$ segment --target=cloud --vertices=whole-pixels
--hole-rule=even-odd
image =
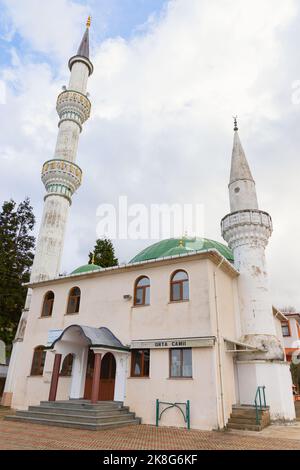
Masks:
[[[17,33],[21,36],[23,40],[27,41],[35,52],[40,52],[48,55],[49,59],[53,56],[56,59],[64,60],[71,52],[79,41],[82,34],[82,29],[90,10],[85,6],[70,0],[51,0],[51,2],[43,1],[41,6],[41,0],[1,0],[2,5],[6,10],[6,14],[9,20],[10,37],[13,38],[13,33]]]
[[[273,217],[275,230],[267,252],[274,301],[277,305],[294,304],[300,308],[298,266],[300,221],[298,204],[300,191],[296,178],[300,170],[298,127],[300,115],[298,106],[292,104],[292,83],[300,77],[300,63],[295,60],[295,46],[300,40],[300,34],[294,26],[299,20],[299,9],[296,1],[257,0],[238,2],[231,0],[170,0],[161,16],[153,18],[131,39],[111,38],[93,48],[94,75],[90,78],[89,89],[93,105],[92,118],[86,125],[79,144],[78,162],[84,172],[83,186],[74,198],[70,216],[64,258],[64,269],[68,271],[84,262],[96,236],[96,209],[100,203],[117,203],[119,195],[127,195],[130,203],[203,203],[205,207],[205,236],[221,241],[220,220],[229,210],[228,185],[232,142],[232,114],[240,115],[240,133],[256,182],[261,209],[269,211]],[[4,70],[10,92],[7,106],[0,106],[0,115],[5,112],[5,128],[0,137],[1,199],[30,193],[39,216],[42,206],[42,188],[39,178],[41,163],[53,155],[56,133],[55,100],[60,88],[67,80],[67,66],[58,74],[47,65],[23,59],[18,52],[13,66]],[[19,32],[36,48],[45,53],[50,50],[66,63],[75,46],[74,37],[82,35],[81,14],[83,6],[63,0],[51,2],[47,7],[49,21],[41,33],[42,39],[31,32],[33,21],[29,14],[22,17],[23,7],[12,0],[11,17]],[[61,6],[73,12],[73,16],[52,46],[54,18]],[[149,242],[116,241],[120,261],[128,260]],[[64,49],[58,48],[61,43],[68,44]]]

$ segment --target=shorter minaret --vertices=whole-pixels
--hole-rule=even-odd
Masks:
[[[234,137],[229,188],[230,205],[231,213],[222,220],[222,234],[234,254],[235,266],[240,273],[239,282],[239,288],[241,323],[243,336],[242,340],[263,349],[269,349],[266,354],[273,359],[283,360],[284,356],[283,350],[276,336],[276,331],[273,319],[272,304],[269,291],[269,282],[266,268],[265,249],[273,231],[272,220],[269,214],[259,210],[255,183],[240,140],[238,130],[237,122],[235,118]]]
[[[252,347],[252,351],[240,353],[237,358],[239,399],[242,404],[253,404],[257,387],[266,386],[267,401],[270,408],[272,419],[283,419],[290,420],[294,419],[295,412],[293,404],[291,376],[288,365],[285,361],[283,346],[278,338],[273,313],[273,308],[269,288],[269,282],[266,264],[265,250],[273,231],[272,220],[269,214],[259,209],[255,183],[239,137],[237,119],[235,119],[234,128],[234,137],[229,188],[230,208],[232,212],[221,221],[222,234],[234,254],[234,264],[240,274],[237,281],[239,305],[240,325],[241,331],[239,341]]]

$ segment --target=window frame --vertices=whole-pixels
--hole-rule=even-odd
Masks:
[[[283,321],[281,322],[282,334],[283,338],[287,338],[292,336],[291,331],[290,320],[286,320],[288,321]],[[288,334],[284,334],[283,331],[283,327],[286,327],[287,325],[288,330]]]
[[[151,282],[149,277],[144,275],[138,278],[135,282],[134,289],[134,307],[141,307],[150,306],[151,292]],[[142,303],[137,303],[137,289],[142,290],[142,299],[143,299]],[[148,285],[143,286],[139,287],[138,285],[143,279],[147,279],[148,281]],[[149,303],[146,303],[147,291],[148,288],[149,290]]]
[[[170,280],[170,301],[171,303],[182,302],[188,302],[190,299],[190,282],[188,273],[184,270],[183,269],[179,269],[172,273]],[[180,299],[174,299],[174,292],[173,288],[176,284],[180,286]],[[187,279],[183,280],[174,281],[174,277],[179,273],[185,273],[187,277]],[[184,286],[183,288],[184,283],[188,283],[188,298],[184,300]]]
[[[31,366],[30,376],[36,377],[39,376],[39,377],[43,376],[46,357],[47,350],[46,352],[45,347],[46,346],[38,346],[34,348],[34,349]],[[34,369],[34,363],[36,354],[38,354],[37,366]]]
[[[65,356],[63,361],[62,364],[60,372],[60,377],[72,377],[73,373],[74,357],[75,357],[74,354],[70,353]],[[72,358],[71,369],[70,368],[70,362],[69,358]],[[66,372],[62,370],[65,368],[63,367],[65,366],[66,370]],[[68,363],[65,365],[66,360],[68,360]]]
[[[193,349],[191,348],[170,348],[169,351],[169,379],[193,379]],[[184,376],[183,373],[183,351],[185,351],[186,350],[190,350],[191,352],[191,367],[192,371],[191,376]],[[180,369],[181,375],[177,376],[173,376],[172,373],[172,351],[180,351]]]
[[[74,315],[79,314],[81,301],[81,290],[78,286],[74,286],[69,292],[69,294],[67,304],[66,315]],[[69,309],[71,302],[72,299],[76,299],[76,311],[74,312],[70,312]],[[79,291],[79,295],[72,295],[72,292],[76,289],[80,290]]]
[[[47,291],[43,298],[42,310],[41,313],[40,318],[48,318],[52,317],[54,304],[55,296],[55,295],[53,291]],[[49,303],[50,305],[49,309],[50,313],[46,315],[45,313],[44,313],[46,309],[46,305],[48,305]],[[49,299],[47,299],[47,296],[50,294],[54,295],[53,296],[53,298]]]
[[[131,351],[131,378],[150,378],[150,362],[151,350],[149,349],[135,349]],[[142,352],[141,370],[141,374],[140,375],[136,375],[134,372],[135,361],[134,358],[134,354],[138,352]],[[145,352],[148,352],[149,354],[149,370],[148,374],[145,374]]]

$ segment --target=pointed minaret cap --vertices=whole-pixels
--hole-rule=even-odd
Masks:
[[[82,40],[77,53],[78,56],[81,56],[86,58],[89,59],[89,31],[91,24],[91,18],[89,15],[89,17],[86,24],[86,30],[85,32]]]
[[[88,67],[90,73],[89,74],[90,76],[93,72],[93,65],[89,57],[90,53],[89,40],[89,31],[91,24],[91,18],[89,15],[86,25],[86,30],[83,37],[78,50],[77,55],[71,58],[69,62],[69,65],[70,71],[75,62],[81,62],[85,63]]]
[[[245,210],[258,210],[258,203],[255,184],[246,156],[239,137],[237,118],[234,118],[234,139],[232,156],[230,182],[229,185],[230,207],[232,213]]]
[[[249,180],[254,182],[254,180],[248,163],[246,157],[244,150],[239,137],[238,131],[238,127],[237,116],[234,119],[234,138],[231,167],[230,184],[240,180]]]

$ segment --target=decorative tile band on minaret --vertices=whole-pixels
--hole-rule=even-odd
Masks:
[[[81,187],[82,177],[82,169],[75,163],[76,159],[79,139],[84,123],[89,119],[91,111],[91,104],[87,94],[87,84],[89,76],[93,73],[93,66],[89,57],[89,30],[91,23],[91,18],[89,17],[84,35],[76,55],[69,60],[69,66],[71,74],[69,85],[58,97],[56,107],[60,120],[58,125],[59,129],[54,158],[44,163],[42,171],[42,178],[46,191],[43,215],[41,224],[31,276],[31,282],[35,282],[49,279],[55,277],[59,274],[69,208],[72,202],[73,194]]]

